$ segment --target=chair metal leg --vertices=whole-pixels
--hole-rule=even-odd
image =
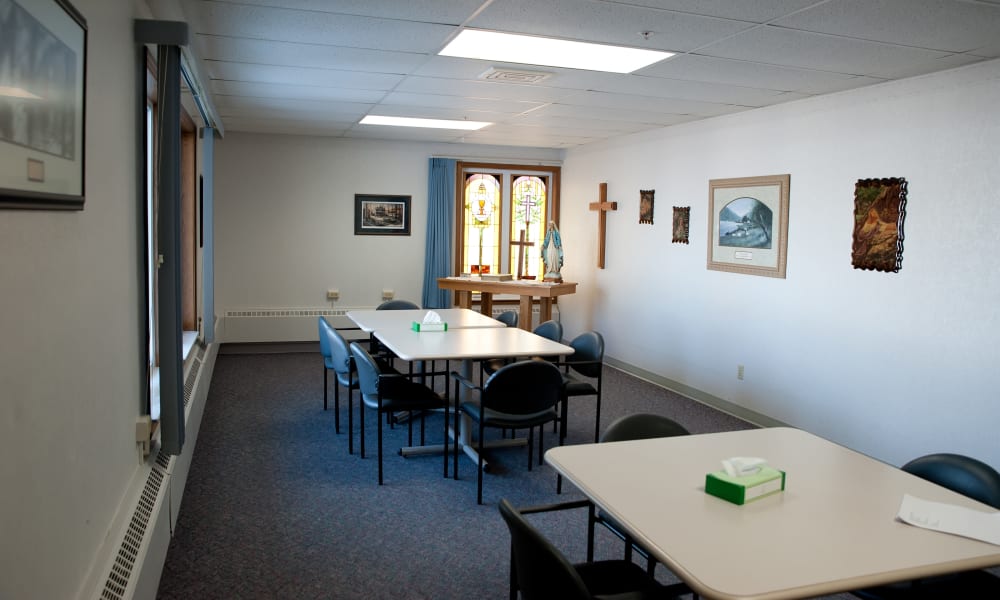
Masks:
[[[339,435],[340,431],[339,401],[339,392],[340,386],[339,379],[335,376],[334,404],[335,406],[335,433]]]
[[[360,441],[360,455],[363,460],[365,457],[365,417],[366,409],[362,394],[359,404],[359,419]]]
[[[459,383],[457,379],[454,385],[455,395],[454,405],[455,419],[453,442],[453,476],[455,480],[459,479],[458,465],[459,459],[459,439],[460,435],[461,419],[459,402],[460,398],[459,387]]]
[[[353,442],[354,440],[353,417],[353,388],[349,383],[348,390],[348,423],[349,445],[349,454],[353,455],[354,450],[354,446]],[[363,406],[359,409],[363,411]]]
[[[587,562],[593,562],[594,558],[594,545],[595,535],[596,513],[596,507],[592,502],[588,509],[588,526],[587,549]]]
[[[448,470],[449,448],[448,442],[449,418],[449,401],[447,397],[447,381],[445,382],[446,390],[446,397],[444,405],[444,424],[442,442],[444,460],[443,461],[443,474],[444,478],[448,478]]]
[[[328,381],[328,369],[324,366],[323,378],[324,404],[324,411],[327,410]]]
[[[514,555],[514,545],[512,540],[510,551],[510,566],[509,571],[510,575],[509,586],[509,600],[517,600],[518,594],[516,567]]]
[[[528,440],[527,444],[528,450],[528,471],[532,470],[533,459],[534,435],[534,427],[528,427]],[[543,426],[539,426],[540,432],[540,436]]]
[[[378,484],[383,485],[383,441],[382,420],[377,418],[378,424]],[[381,394],[379,397],[379,410],[381,413]]]
[[[539,426],[538,456],[538,464],[540,467],[543,463],[543,453],[544,431],[544,426]]]
[[[561,474],[557,474],[557,481],[556,492],[557,494],[561,494],[562,490],[562,479]]]
[[[483,464],[484,442],[484,430],[483,421],[480,419],[478,446],[478,462],[477,485],[477,504],[482,505],[483,472],[484,468]]]

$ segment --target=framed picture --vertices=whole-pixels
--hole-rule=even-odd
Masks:
[[[410,225],[411,221],[410,208],[411,196],[393,195],[377,195],[355,194],[355,235],[410,235]]]
[[[640,190],[640,201],[639,224],[653,224],[654,198],[655,190]]]
[[[689,244],[689,239],[690,207],[673,207],[672,238],[672,243],[680,243]]]
[[[780,278],[785,278],[787,255],[787,235],[790,175],[780,175],[712,180],[709,182],[708,269]]]
[[[84,204],[85,98],[87,35],[86,21],[67,0],[0,0],[0,86],[0,208],[82,209]]]
[[[855,189],[854,225],[852,251],[852,264],[854,268],[887,272],[898,272],[901,267],[903,248],[903,228],[907,195],[907,183],[904,178],[858,179]]]

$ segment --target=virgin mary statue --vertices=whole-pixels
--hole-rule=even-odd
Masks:
[[[545,271],[543,278],[544,281],[555,282],[563,282],[560,271],[563,264],[563,253],[560,233],[555,225],[554,221],[549,221],[545,237],[541,248]]]

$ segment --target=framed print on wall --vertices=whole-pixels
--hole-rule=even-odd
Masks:
[[[785,278],[787,255],[787,234],[790,174],[779,175],[709,180],[709,192],[708,269],[780,278]]]
[[[87,28],[85,18],[66,0],[0,0],[0,143],[0,208],[82,209],[84,204],[84,153]]]
[[[409,236],[411,219],[410,210],[411,196],[393,195],[377,195],[355,194],[355,235],[398,235]]]

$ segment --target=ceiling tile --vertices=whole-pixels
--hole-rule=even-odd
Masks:
[[[385,91],[373,90],[347,89],[340,87],[326,87],[314,85],[297,85],[215,80],[209,85],[214,97],[220,95],[315,100],[356,102],[373,104],[381,100],[385,95]]]
[[[659,10],[623,4],[611,4],[594,0],[554,0],[543,2],[532,0],[501,0],[491,4],[468,24],[472,27],[548,36],[671,51],[688,51],[747,28],[748,23]],[[648,30],[654,33],[647,41],[639,34]]]
[[[438,94],[486,99],[515,100],[544,103],[554,101],[572,92],[568,90],[541,86],[495,83],[483,81],[472,81],[409,76],[394,91],[430,94]]]
[[[202,2],[193,33],[272,40],[421,53],[436,53],[455,30],[456,26],[319,12],[211,2]]]
[[[230,3],[284,8],[315,12],[388,18],[401,20],[426,21],[441,23],[460,24],[483,4],[483,0],[407,0],[403,2],[395,2],[364,0],[226,0]]]
[[[427,60],[426,55],[420,54],[342,47],[329,45],[228,37],[202,34],[197,36],[197,44],[200,49],[199,56],[206,60],[284,66],[292,66],[355,71],[359,70],[395,74],[409,74]]]
[[[242,63],[205,61],[212,79],[280,84],[299,85],[303,84],[373,90],[390,90],[403,80],[403,76],[386,74],[289,67],[266,65],[250,65]]]
[[[777,26],[866,40],[953,52],[968,52],[995,43],[1000,25],[1000,7],[952,0],[882,0],[875,2],[868,0],[834,0],[775,21]]]
[[[717,116],[737,112],[751,108],[747,106],[685,100],[677,99],[604,92],[591,91],[574,94],[565,98],[561,103],[574,105],[629,110],[633,109],[704,117]]]
[[[914,65],[944,57],[948,53],[916,48],[911,48],[852,39],[823,34],[810,33],[768,26],[762,26],[702,49],[699,53],[703,55],[778,65],[877,77],[891,78],[893,73],[901,69],[910,68]]]
[[[686,13],[759,23],[763,23],[816,3],[817,0],[759,0],[735,2],[731,0],[607,0],[611,3],[643,6]]]
[[[529,102],[513,100],[474,98],[436,94],[419,94],[404,92],[391,92],[385,96],[381,103],[387,105],[437,107],[455,109],[463,108],[473,111],[481,112],[486,111],[499,113],[518,114],[544,105],[544,102]]]

